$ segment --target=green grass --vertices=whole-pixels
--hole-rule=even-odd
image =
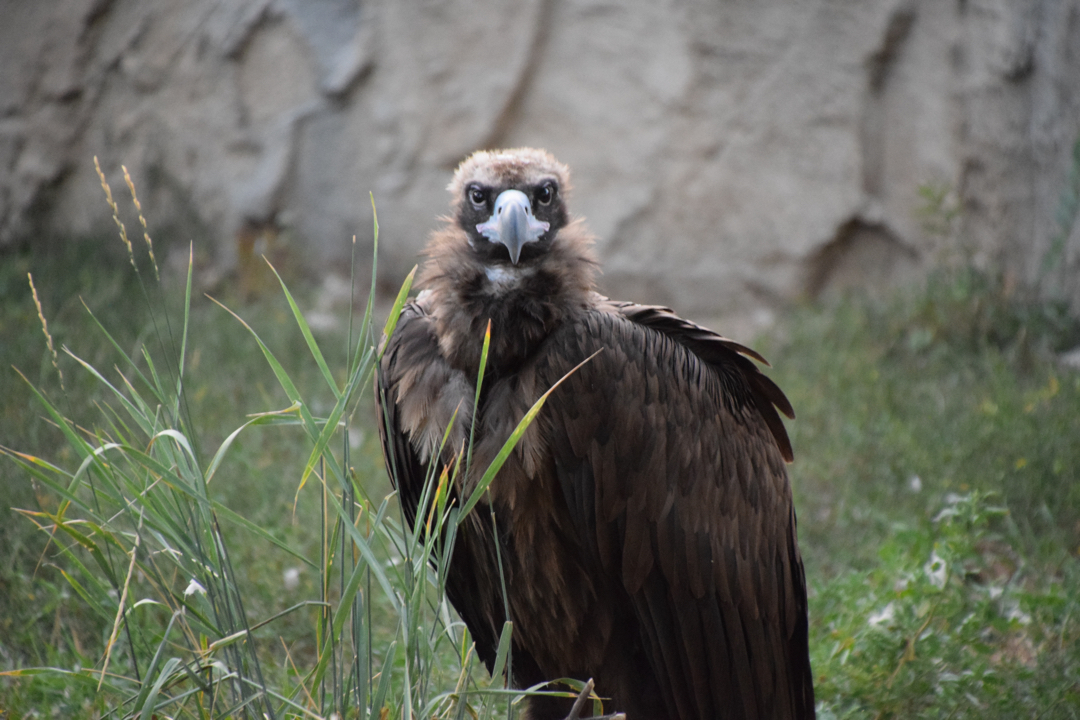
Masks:
[[[16,631],[3,639],[0,708],[16,718],[42,710],[66,716],[167,714],[186,717],[419,715],[481,713],[506,706],[507,697],[477,669],[462,625],[453,617],[440,591],[447,566],[429,539],[402,529],[378,449],[370,387],[378,332],[370,316],[350,315],[348,327],[316,337],[289,293],[241,311],[257,330],[222,305],[190,296],[191,278],[172,285],[176,298],[159,296],[148,266],[137,283],[126,257],[96,260],[92,247],[77,257],[16,256],[11,276],[42,275],[87,267],[91,278],[128,278],[119,298],[105,282],[106,318],[82,312],[82,326],[66,314],[76,303],[39,293],[45,315],[62,304],[48,331],[54,348],[91,346],[53,362],[28,285],[6,284],[23,355],[12,354],[16,365],[36,364],[35,381],[24,382],[13,372],[3,430],[5,506],[19,507],[13,568],[4,574],[5,623]],[[461,510],[445,505],[445,485],[435,501],[434,528],[456,523]],[[25,408],[31,408],[44,432],[27,435]],[[84,284],[92,308],[98,285]]]
[[[926,284],[885,302],[852,297],[827,308],[803,308],[784,325],[786,338],[767,353],[800,416],[791,426],[796,453],[792,474],[800,520],[800,538],[810,584],[813,664],[826,717],[1080,717],[1080,562],[1080,374],[1059,367],[1055,354],[1080,344],[1077,323],[1055,304],[1023,301],[998,278],[966,268],[935,273]]]
[[[417,715],[449,717],[505,715],[506,700],[467,653],[466,635],[436,590],[445,565],[428,566],[431,545],[402,529],[378,448],[365,353],[380,327],[361,334],[361,315],[347,328],[305,336],[306,322],[280,293],[253,303],[222,297],[266,344],[266,354],[239,320],[197,293],[185,306],[183,278],[168,278],[162,293],[145,266],[139,283],[122,246],[111,240],[6,256],[0,266],[0,445],[20,453],[0,462],[0,505],[45,514],[4,516],[0,538],[11,559],[0,571],[0,707],[11,717],[150,716],[151,711],[177,717],[233,717],[269,708],[277,717]],[[1077,324],[1056,305],[1019,299],[996,277],[965,269],[937,274],[925,286],[884,302],[849,297],[832,306],[799,308],[762,348],[799,415],[789,426],[797,454],[792,472],[811,599],[811,643],[822,717],[1077,717],[1080,704],[1080,375],[1057,366],[1054,353],[1080,343]],[[32,272],[65,379],[62,389],[25,278]],[[98,691],[100,671],[125,585],[127,620],[109,657],[110,674]],[[182,402],[174,404],[175,373],[186,318],[188,326]],[[254,414],[270,413],[234,438],[209,483],[208,470],[221,445]],[[116,394],[60,348],[67,347],[112,383],[132,382]],[[86,453],[111,442],[123,444],[84,464]],[[452,526],[455,517],[443,507],[434,520]],[[296,305],[308,307],[312,290],[300,290]],[[105,330],[98,328],[78,299],[81,294]],[[349,431],[323,432],[336,417]],[[208,591],[185,593],[194,578]],[[214,645],[238,631],[248,638]],[[472,690],[463,703],[448,692]]]
[[[814,561],[826,565],[838,556],[847,565],[857,560],[829,539],[868,535],[876,541],[863,548],[869,560],[899,512],[910,517],[936,514],[947,495],[975,489],[1000,492],[1027,551],[1048,559],[1063,548],[1077,549],[1080,531],[1080,376],[1056,365],[1055,353],[1080,345],[1077,323],[1055,305],[1026,303],[1006,293],[1002,281],[969,269],[937,273],[925,287],[883,303],[851,298],[835,307],[803,310],[787,323],[788,341],[771,353],[777,381],[792,397],[800,416],[791,429],[800,456],[792,471],[796,488],[803,491],[802,517],[811,516],[805,532],[812,548],[826,551]],[[913,478],[918,478],[921,492],[911,492]]]

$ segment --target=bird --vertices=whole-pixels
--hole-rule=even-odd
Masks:
[[[468,498],[519,422],[542,395],[551,392],[475,507],[459,523],[449,562],[445,593],[470,632],[477,656],[493,671],[504,622],[512,621],[512,686],[528,688],[561,678],[592,679],[604,705],[637,720],[814,718],[814,693],[808,646],[807,594],[787,465],[794,456],[781,414],[794,419],[790,401],[758,365],[768,365],[760,354],[658,306],[610,300],[595,289],[599,267],[590,230],[569,211],[570,170],[543,149],[478,150],[460,163],[449,185],[451,212],[431,235],[417,279],[418,294],[404,306],[390,336],[382,341],[376,392],[384,457],[409,524],[428,517],[420,504],[426,477],[459,468],[449,490],[452,503]],[[526,716],[538,720],[563,719],[570,700],[550,696],[531,697]],[[483,379],[477,396],[486,333],[489,339]]]

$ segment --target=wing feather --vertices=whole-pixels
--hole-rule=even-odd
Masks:
[[[653,329],[667,337],[675,338],[705,363],[720,368],[735,364],[742,372],[744,381],[750,388],[754,402],[773,435],[784,459],[790,463],[793,459],[793,452],[784,426],[777,413],[777,409],[791,420],[795,418],[794,410],[785,395],[773,381],[761,373],[747,357],[767,366],[767,360],[754,350],[675,315],[670,308],[621,302],[611,304],[626,317],[632,321]]]
[[[595,541],[597,572],[616,579],[631,599],[645,650],[667,704],[680,720],[714,717],[813,717],[812,685],[806,645],[805,590],[795,536],[794,514],[784,461],[793,453],[778,411],[793,417],[791,406],[778,387],[757,369],[760,354],[681,319],[664,308],[612,303],[587,313],[581,322],[564,327],[548,339],[547,367],[538,367],[540,382],[556,381],[570,366],[601,348],[602,352],[567,380],[545,405],[547,442],[572,521],[588,548]]]

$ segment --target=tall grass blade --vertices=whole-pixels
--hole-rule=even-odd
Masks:
[[[497,648],[497,652],[496,659],[491,674],[493,679],[502,677],[503,674],[507,667],[507,662],[511,648],[513,625],[512,621],[508,620],[504,622]]]
[[[340,391],[332,374],[304,316],[291,293],[277,271],[267,259],[267,264],[277,279],[293,314],[295,320],[303,336],[311,354],[323,376],[328,386],[334,394],[335,398],[340,397]]]
[[[178,617],[178,613],[174,612],[171,617],[163,633],[162,640],[158,645],[152,658],[145,672],[147,677],[152,677],[156,673],[163,654],[166,650],[169,637]],[[139,693],[136,697],[134,703],[135,708],[144,708],[151,700],[151,695],[153,692],[153,686],[144,683]],[[168,677],[163,672],[162,677]]]
[[[496,475],[541,409],[549,396],[567,379],[574,373],[602,351],[598,350],[569,371],[539,398],[526,413],[501,448],[470,495],[469,499],[462,508],[462,517],[468,514],[479,501],[483,494],[488,488]]]
[[[476,423],[479,415],[479,405],[490,348],[491,334],[491,321],[489,318],[485,331],[482,347],[475,392],[474,401],[466,461],[466,477],[468,477],[471,470],[472,449],[474,444]]]
[[[394,331],[414,280],[417,270],[417,266],[414,266],[408,275],[400,288],[383,329],[383,337],[387,338],[391,337]],[[382,347],[379,351],[378,359],[380,359],[386,347],[384,343]]]

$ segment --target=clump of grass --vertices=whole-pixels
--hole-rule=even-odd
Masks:
[[[83,425],[28,381],[30,391],[63,437],[67,463],[0,446],[1,451],[48,494],[36,509],[19,510],[49,538],[44,555],[93,617],[100,642],[45,665],[7,669],[0,674],[26,693],[12,692],[13,705],[43,700],[80,715],[109,710],[129,716],[230,717],[488,717],[500,707],[510,712],[523,693],[501,690],[501,668],[509,668],[510,623],[504,630],[493,684],[482,680],[465,629],[453,616],[443,592],[456,526],[478,500],[544,399],[527,415],[468,500],[450,503],[454,474],[429,477],[418,512],[425,520],[412,529],[396,518],[381,466],[376,481],[358,474],[352,453],[372,427],[354,420],[378,357],[373,316],[374,282],[357,332],[350,319],[344,372],[335,373],[288,287],[279,284],[307,355],[308,382],[323,386],[320,395],[300,384],[254,327],[218,303],[249,335],[285,398],[226,434],[200,428],[193,408],[206,393],[193,369],[200,355],[191,341],[193,265],[189,256],[184,298],[175,332],[167,310],[150,310],[156,353],[142,343],[130,356],[91,311],[88,316],[122,363],[109,373],[64,348],[68,356],[105,391],[97,419]],[[292,478],[294,519],[304,504],[318,531],[296,544],[227,503],[230,461],[247,437],[260,431],[297,430],[304,441],[285,450],[302,459]],[[271,556],[285,559],[286,592],[295,590],[306,573],[309,596],[289,603],[252,591],[262,562]],[[102,183],[132,267],[139,273],[139,264],[103,174]],[[382,331],[391,334],[411,284],[410,274]],[[133,187],[125,172],[144,230],[146,226]],[[153,294],[139,287],[148,305]]]
[[[827,308],[804,308],[790,324],[787,342],[769,352],[777,370],[773,374],[792,399],[799,416],[791,426],[797,460],[791,471],[800,506],[805,552],[823,567],[877,562],[875,547],[890,534],[895,517],[933,516],[949,493],[998,492],[1017,526],[1025,549],[1049,560],[1080,546],[1080,444],[1080,376],[1057,363],[1056,352],[1080,342],[1080,325],[1051,304],[1024,301],[1001,277],[964,268],[933,275],[923,287],[885,301],[852,297]],[[867,540],[851,544],[852,536]]]
[[[290,292],[281,284],[292,315],[331,398],[324,415],[317,415],[284,366],[251,327],[235,316],[249,332],[288,400],[276,408],[252,415],[209,452],[202,452],[203,437],[190,410],[189,380],[192,273],[189,261],[184,302],[175,332],[166,314],[152,315],[159,354],[142,344],[132,356],[91,312],[90,318],[122,363],[113,374],[65,349],[71,359],[107,393],[98,419],[84,426],[29,381],[26,385],[64,438],[71,465],[7,447],[2,450],[30,479],[57,499],[20,511],[48,536],[46,556],[92,616],[102,641],[56,665],[5,670],[6,678],[47,687],[28,702],[45,699],[61,684],[69,712],[84,713],[111,707],[128,715],[296,717],[362,711],[363,718],[404,704],[427,715],[445,696],[433,693],[433,648],[450,641],[462,667],[470,667],[468,653],[455,651],[464,637],[459,625],[450,621],[444,600],[425,586],[432,549],[391,521],[389,496],[369,496],[351,468],[349,421],[371,376],[376,356],[370,298],[341,381],[336,378]],[[215,498],[211,490],[240,436],[275,425],[299,428],[310,443],[296,496],[310,479],[318,490],[320,530],[316,556],[299,551]],[[279,551],[317,576],[316,599],[301,600],[267,617],[251,617],[244,571],[234,564],[227,524],[243,529],[256,543]],[[267,668],[266,628],[298,614],[312,620],[313,652],[299,668],[287,647],[274,655],[278,666]],[[133,268],[139,268],[104,175],[102,181]]]
[[[791,398],[799,417],[790,427],[797,456],[791,470],[799,513],[800,540],[811,588],[811,644],[822,717],[1074,717],[1080,685],[1080,628],[1075,621],[1080,579],[1080,375],[1057,364],[1057,352],[1077,343],[1079,325],[1054,303],[1032,301],[1013,288],[1003,276],[964,267],[935,272],[923,286],[882,301],[852,295],[828,307],[803,308],[787,326],[787,340],[769,352],[778,382]]]
[[[105,406],[104,422],[88,431],[69,419],[42,392],[33,391],[56,427],[62,432],[77,461],[76,469],[70,471],[34,455],[4,449],[17,465],[60,500],[52,510],[21,511],[47,533],[64,561],[60,572],[108,632],[102,658],[93,669],[12,670],[8,674],[17,678],[46,672],[68,674],[71,684],[91,687],[140,711],[155,708],[181,676],[201,690],[199,704],[268,708],[258,655],[254,651],[242,598],[220,528],[219,515],[225,510],[210,499],[206,488],[230,443],[226,442],[212,458],[201,458],[182,402],[187,316],[185,311],[178,364],[157,364],[145,348],[139,364],[131,357],[117,384],[73,353],[71,357],[113,394],[115,405]],[[250,427],[287,412],[261,414],[244,425]],[[189,270],[185,310],[190,306],[191,278]],[[101,332],[114,342],[103,326]]]
[[[898,524],[878,550],[879,563],[868,571],[844,571],[834,578],[813,580],[814,651],[813,658],[822,717],[864,718],[1051,717],[1076,717],[1064,710],[1080,707],[1080,628],[1072,618],[1077,611],[1080,580],[1075,568],[1066,569],[1067,576],[1045,576],[1041,569],[1022,562],[1008,530],[1007,510],[977,491],[950,497],[932,521]]]
[[[56,429],[46,421],[29,385],[12,368],[19,367],[39,390],[59,399],[68,416],[85,417],[102,396],[96,382],[62,351],[64,346],[75,344],[92,363],[107,362],[114,351],[109,342],[87,331],[85,310],[73,288],[102,308],[99,317],[118,329],[113,339],[129,347],[136,339],[145,316],[133,274],[114,271],[125,259],[114,240],[106,245],[93,237],[42,251],[40,246],[6,253],[0,262],[0,421],[0,444],[63,463],[71,460]],[[102,627],[53,564],[51,553],[45,553],[47,536],[22,519],[13,517],[10,508],[56,508],[56,497],[5,459],[0,461],[0,547],[4,548],[5,562],[0,567],[0,667],[47,666],[71,667],[76,664],[93,664]],[[101,707],[91,690],[84,692],[70,683],[44,681],[18,684],[0,679],[0,707],[14,717],[44,706],[75,717],[90,713],[82,707]],[[27,275],[32,274],[42,313],[47,319],[60,370],[65,371],[62,389],[43,331]]]

